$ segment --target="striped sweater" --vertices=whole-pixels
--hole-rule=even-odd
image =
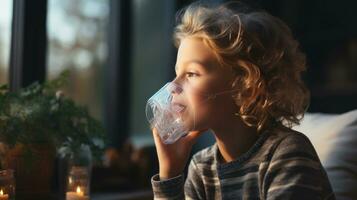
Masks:
[[[335,197],[326,174],[317,155],[315,150],[307,137],[301,133],[293,131],[289,129],[276,129],[272,131],[267,131],[261,134],[253,146],[246,152],[234,161],[227,163],[220,162],[219,157],[219,151],[217,143],[195,154],[191,160],[189,166],[186,181],[183,174],[170,179],[160,181],[158,174],[154,175],[151,180],[155,199],[223,199],[227,200],[240,199],[296,199],[300,200],[321,199],[335,199]]]

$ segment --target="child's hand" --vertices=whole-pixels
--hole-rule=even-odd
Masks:
[[[181,138],[173,144],[164,144],[161,140],[160,136],[158,134],[156,128],[152,129],[157,152],[159,163],[159,175],[161,180],[171,178],[177,176],[182,173],[184,169],[191,151],[193,145],[203,131],[199,131],[189,132],[185,137]]]

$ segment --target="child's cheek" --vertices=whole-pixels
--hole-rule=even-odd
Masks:
[[[191,106],[195,113],[195,115],[198,117],[207,114],[208,111],[211,104],[210,99],[209,101],[208,96],[204,95],[192,95],[191,98],[190,102]]]

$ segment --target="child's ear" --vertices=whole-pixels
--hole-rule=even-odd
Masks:
[[[238,60],[237,63],[237,65],[233,67],[234,75],[234,77],[232,81],[232,88],[235,89],[240,89],[242,86],[243,80],[241,79],[246,78],[250,79],[253,78],[258,77],[260,76],[260,72],[259,67],[252,63],[252,62],[245,60]]]
[[[239,83],[240,85],[239,80],[240,80],[239,76],[235,76],[232,81],[232,97],[234,100],[237,106],[240,106],[241,104],[241,93]]]
[[[232,82],[232,89],[234,89],[232,90],[237,89],[238,85],[239,77],[237,76],[236,75]]]

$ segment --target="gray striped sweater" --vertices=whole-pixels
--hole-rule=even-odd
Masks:
[[[308,138],[304,135],[286,128],[282,129],[276,129],[272,131],[266,131],[259,137],[255,143],[249,150],[234,161],[227,163],[223,163],[219,161],[219,152],[217,143],[195,154],[191,160],[189,166],[186,181],[183,174],[173,178],[165,180],[160,180],[158,174],[154,175],[151,180],[154,194],[154,199],[223,199],[227,200],[240,199],[296,199],[300,200],[321,199],[335,199],[335,197],[326,174],[322,166],[314,148]]]

